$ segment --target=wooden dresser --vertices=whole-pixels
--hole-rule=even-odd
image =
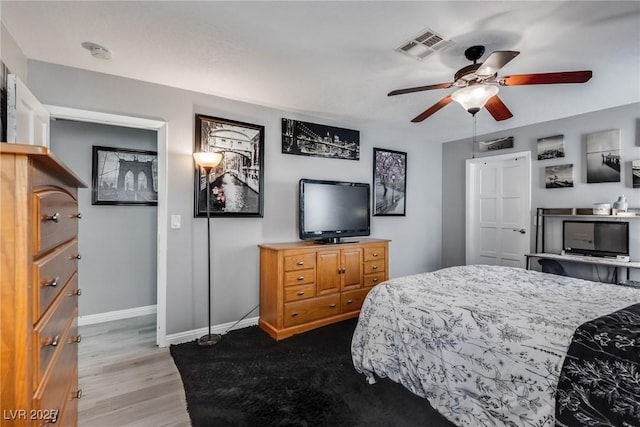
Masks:
[[[80,293],[78,286],[78,219],[77,188],[85,186],[75,174],[52,155],[47,147],[0,143],[0,246],[1,252],[0,275],[0,378],[1,426],[77,426],[77,400],[81,395],[78,385],[77,345],[81,339],[77,332],[78,297]]]
[[[356,243],[330,244],[320,244],[308,242],[265,244],[260,245],[260,313],[259,326],[277,341],[299,333],[358,316],[364,299],[372,287],[388,279],[388,240],[374,239],[361,239]]]

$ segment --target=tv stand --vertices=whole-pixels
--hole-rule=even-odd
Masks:
[[[276,340],[279,340],[329,324],[357,317],[367,294],[376,285],[388,279],[389,240],[383,239],[363,238],[358,242],[343,241],[338,244],[324,244],[308,241],[266,244],[260,244],[260,310],[259,327]]]
[[[324,238],[316,240],[314,240],[315,243],[322,244],[341,244],[354,243],[358,243],[358,241],[357,240],[349,241],[342,240],[342,238],[340,237],[334,237],[332,238]]]

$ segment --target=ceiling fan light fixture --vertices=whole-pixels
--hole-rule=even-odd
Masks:
[[[488,100],[494,96],[499,92],[499,88],[495,85],[489,84],[477,84],[475,85],[471,85],[457,90],[451,94],[451,98],[462,106],[465,110],[474,115],[484,107]]]

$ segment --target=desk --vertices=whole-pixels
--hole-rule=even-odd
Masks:
[[[525,254],[526,258],[526,269],[530,270],[530,258],[550,259],[565,262],[570,262],[588,264],[600,265],[619,268],[626,268],[626,279],[629,280],[629,269],[640,269],[640,262],[631,261],[627,262],[621,261],[614,259],[589,256],[571,255],[564,255],[548,253],[533,253],[531,254]]]

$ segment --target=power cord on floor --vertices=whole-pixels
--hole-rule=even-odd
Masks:
[[[230,331],[231,330],[239,323],[243,320],[250,314],[256,310],[259,306],[259,304],[253,308],[226,330],[223,333],[223,335]]]

